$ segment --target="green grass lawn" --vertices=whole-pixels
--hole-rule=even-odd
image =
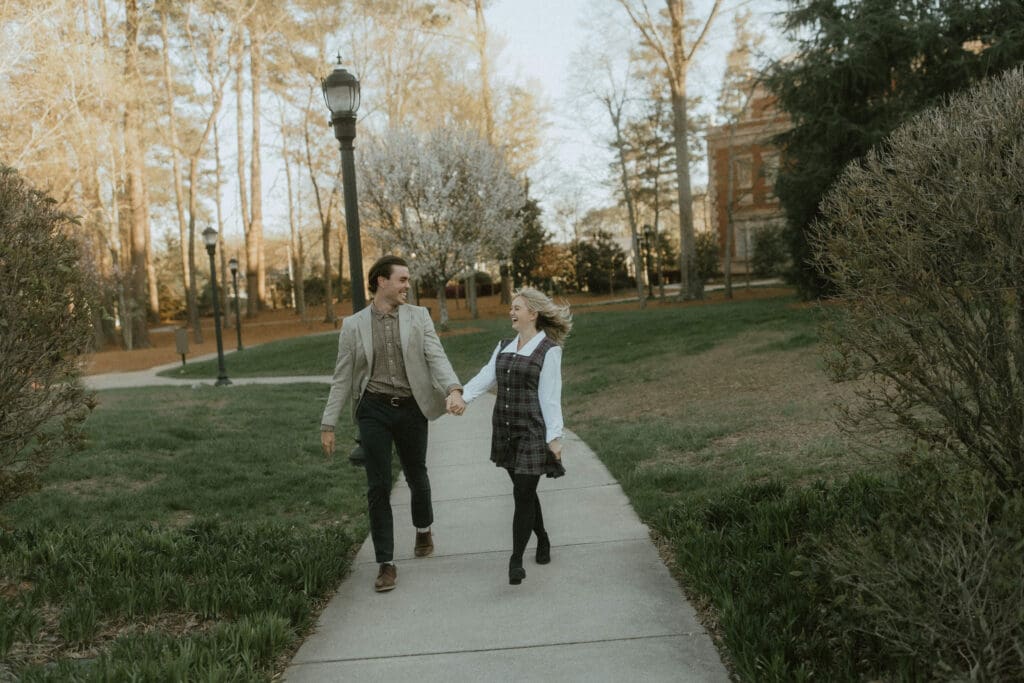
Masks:
[[[362,475],[340,458],[329,464],[320,456],[315,433],[327,390],[323,385],[105,391],[89,424],[90,444],[87,450],[55,465],[43,490],[0,510],[6,530],[0,538],[0,633],[0,653],[27,681],[87,670],[96,681],[162,671],[200,679],[266,678],[280,667],[308,624],[315,606],[344,576],[353,547],[366,534]],[[818,312],[787,298],[695,306],[652,306],[644,311],[580,311],[564,355],[566,424],[590,444],[621,483],[681,582],[707,618],[728,662],[740,680],[855,680],[885,673],[822,607],[829,597],[814,570],[815,542],[838,523],[877,510],[884,481],[860,474],[866,465],[832,423],[831,403],[840,398],[822,370],[816,345]],[[332,334],[267,344],[230,356],[230,376],[331,374],[338,338]],[[457,323],[442,340],[460,377],[466,380],[488,359],[498,339],[511,333],[507,319]],[[188,376],[215,377],[215,363],[193,363]],[[58,670],[32,666],[32,662],[60,662]]]
[[[264,680],[283,666],[323,601],[346,575],[352,555],[367,533],[364,476],[341,456],[328,461],[320,452],[316,434],[326,390],[322,385],[232,387],[228,392],[213,387],[101,391],[98,407],[89,420],[87,449],[55,464],[41,490],[0,509],[0,680],[7,674],[21,680]],[[352,430],[345,424],[339,433],[340,444],[351,442]]]

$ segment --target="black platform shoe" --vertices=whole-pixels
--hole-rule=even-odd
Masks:
[[[514,558],[510,558],[509,567],[509,583],[512,585],[517,585],[521,584],[526,575],[525,570],[522,565],[522,559],[517,560]]]
[[[535,559],[537,564],[547,564],[551,562],[551,557],[550,553],[551,549],[549,537],[545,533],[543,537],[538,537]]]

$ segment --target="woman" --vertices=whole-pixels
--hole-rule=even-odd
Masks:
[[[509,563],[509,583],[518,586],[525,577],[523,555],[532,531],[537,537],[536,560],[538,564],[550,563],[550,540],[545,530],[537,489],[541,475],[555,477],[565,473],[561,463],[563,421],[561,407],[561,347],[573,324],[568,306],[558,306],[541,291],[525,287],[516,293],[511,304],[510,315],[513,329],[519,334],[513,339],[500,341],[488,363],[464,388],[463,399],[467,404],[496,385],[498,397],[493,411],[491,460],[508,472],[513,484],[514,509],[513,524],[513,550]],[[453,405],[450,411],[460,415],[464,408]]]

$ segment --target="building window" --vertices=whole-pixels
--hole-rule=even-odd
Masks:
[[[780,161],[778,152],[771,152],[762,154],[761,174],[764,178],[765,196],[765,200],[773,200],[775,196],[774,190],[778,175]]]
[[[750,189],[753,184],[753,163],[751,154],[745,154],[734,157],[733,162],[733,183],[738,195],[740,191]]]
[[[754,228],[750,223],[736,224],[734,237],[735,241],[735,253],[738,260],[745,261],[749,259],[749,255],[753,253],[753,238]]]

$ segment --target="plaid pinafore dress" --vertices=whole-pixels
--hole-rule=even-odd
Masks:
[[[516,474],[546,475],[549,468],[547,454],[546,429],[539,401],[538,389],[540,376],[546,354],[555,344],[545,337],[529,357],[513,352],[499,352],[496,361],[497,398],[492,418],[492,439],[491,460],[498,466],[504,467]],[[504,349],[512,340],[505,339],[500,342],[499,349]]]

